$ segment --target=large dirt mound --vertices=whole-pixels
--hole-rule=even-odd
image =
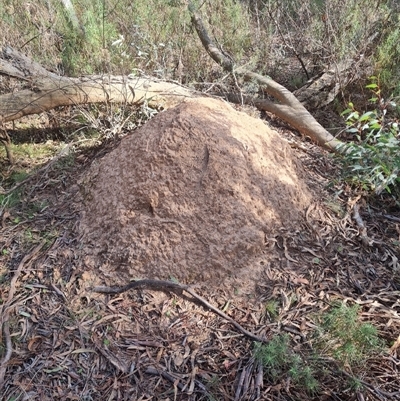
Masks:
[[[124,139],[117,148],[93,164],[80,184],[83,208],[80,226],[82,237],[82,250],[86,256],[86,263],[99,269],[117,282],[129,278],[176,278],[182,282],[218,282],[227,277],[247,275],[265,249],[265,238],[273,235],[280,226],[294,227],[311,201],[311,194],[302,178],[303,172],[287,143],[260,121],[237,111],[221,101],[204,99],[186,102],[175,108],[159,114],[143,127]]]

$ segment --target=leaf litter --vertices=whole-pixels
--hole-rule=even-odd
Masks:
[[[78,216],[76,204],[70,201],[76,196],[76,182],[82,179],[82,172],[98,161],[95,152],[81,150],[76,164],[60,171],[51,167],[30,181],[23,194],[32,192],[29,198],[9,210],[3,210],[1,246],[8,251],[2,253],[1,306],[1,399],[64,400],[172,400],[343,399],[400,399],[398,379],[399,375],[400,285],[398,262],[399,248],[396,221],[379,218],[372,209],[360,208],[359,213],[372,239],[379,245],[367,246],[362,242],[357,224],[352,218],[351,191],[347,189],[338,196],[320,184],[329,180],[333,168],[328,157],[309,143],[308,151],[294,150],[306,172],[304,178],[312,189],[314,199],[293,226],[278,225],[265,236],[263,257],[258,259],[258,278],[256,285],[240,287],[237,281],[226,279],[226,285],[209,285],[196,288],[196,292],[257,336],[269,339],[278,334],[289,333],[292,348],[302,355],[313,355],[312,339],[316,329],[315,318],[337,300],[361,306],[361,319],[375,325],[388,346],[385,352],[368,360],[365,366],[341,368],[327,358],[323,364],[328,374],[319,371],[320,389],[313,395],[291,382],[286,374],[272,379],[253,356],[253,342],[245,337],[228,322],[182,295],[143,289],[115,295],[100,295],[89,290],[93,285],[126,285],[125,275],[113,280],[94,269],[89,270],[82,255],[82,240],[78,235]],[[32,198],[49,203],[47,208],[16,224],[15,216],[24,216]],[[347,376],[361,378],[362,389],[350,389]],[[344,216],[326,206],[325,199],[333,200],[345,212]],[[275,301],[276,313],[267,313],[265,304]],[[291,132],[282,132],[288,137],[293,140]],[[34,234],[26,239],[27,230]]]

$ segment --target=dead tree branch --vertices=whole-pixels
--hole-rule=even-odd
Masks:
[[[150,77],[120,76],[108,76],[102,75],[74,78],[60,76],[48,71],[39,64],[10,47],[7,47],[0,52],[0,74],[23,80],[26,84],[24,88],[13,93],[0,95],[0,127],[4,123],[32,114],[37,114],[61,106],[94,103],[110,103],[141,104],[146,102],[151,106],[165,109],[172,107],[187,99],[203,95],[174,83],[162,81]],[[192,22],[204,47],[210,56],[227,71],[241,76],[246,80],[256,81],[263,91],[276,100],[273,101],[251,97],[233,93],[224,95],[230,102],[251,104],[260,109],[274,114],[320,145],[331,151],[337,151],[337,146],[342,143],[334,137],[320,125],[295,96],[286,88],[270,78],[242,68],[236,68],[232,59],[223,54],[210,38],[198,12],[192,11]]]
[[[131,282],[124,286],[120,287],[105,287],[101,286],[92,288],[94,292],[109,294],[118,294],[133,289],[139,290],[140,289],[146,289],[162,291],[171,291],[180,294],[184,291],[191,295],[195,301],[232,324],[238,331],[254,341],[265,343],[265,339],[257,336],[243,328],[242,326],[229,316],[219,309],[210,304],[210,303],[195,292],[190,286],[168,281],[146,279],[142,280]]]
[[[63,77],[46,70],[40,65],[14,49],[7,47],[0,52],[0,74],[26,81],[25,88],[14,93],[0,95],[0,124],[20,118],[27,115],[41,113],[59,106],[63,106],[92,103],[110,103],[141,104],[145,102],[154,107],[169,108],[178,104],[186,98],[200,96],[195,92],[177,84],[158,80],[154,78],[127,76],[109,76],[101,75],[77,78]]]
[[[261,110],[273,113],[296,129],[304,135],[308,136],[317,143],[329,150],[336,151],[341,142],[333,136],[324,128],[320,125],[295,96],[286,88],[270,78],[242,68],[236,68],[232,60],[224,55],[212,41],[202,20],[199,14],[191,2],[189,5],[192,23],[204,47],[212,59],[220,65],[225,70],[243,76],[245,80],[249,80],[256,81],[264,92],[276,99],[276,102],[252,97],[235,94],[230,94],[226,95],[227,100],[237,103],[243,102],[254,105]]]

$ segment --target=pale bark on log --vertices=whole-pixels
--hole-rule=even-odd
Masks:
[[[176,83],[162,81],[154,78],[127,76],[96,76],[73,78],[60,76],[47,70],[37,63],[10,47],[6,47],[0,54],[0,74],[16,78],[26,82],[26,88],[9,94],[0,95],[0,124],[20,118],[27,115],[41,113],[60,106],[94,103],[114,103],[137,104],[147,103],[151,106],[165,109],[173,107],[188,98],[200,97],[205,95],[183,87]],[[254,105],[261,110],[271,112],[322,146],[332,151],[341,143],[320,125],[290,91],[270,78],[246,70],[236,69],[234,74],[239,74],[248,80],[255,80],[265,92],[275,98],[277,102],[234,94],[226,95],[227,100],[237,103],[243,102]],[[196,13],[192,15],[192,20],[203,44],[210,56],[227,70],[233,71],[234,66],[232,60],[222,54],[210,39],[199,17]]]
[[[77,78],[63,77],[48,71],[38,64],[14,49],[7,47],[0,54],[0,74],[26,81],[26,88],[9,94],[0,95],[0,124],[5,122],[12,121],[27,115],[41,113],[59,106],[74,105],[92,103],[112,103],[141,104],[146,102],[150,106],[166,109],[175,106],[187,98],[192,98],[201,95],[176,83],[162,81],[154,78],[127,76],[110,76],[102,75]]]
[[[178,85],[146,78],[117,76],[93,76],[85,78],[68,78],[60,77],[56,78],[44,77],[38,78],[33,81],[30,89],[26,89],[10,94],[0,96],[0,123],[15,120],[27,115],[41,113],[59,106],[75,105],[93,103],[113,103],[140,104],[147,102],[150,106],[166,108],[173,107],[189,97],[195,97],[192,92]]]
[[[277,100],[277,103],[273,101],[235,94],[229,94],[225,97],[230,101],[237,103],[244,102],[248,104],[252,104],[261,110],[272,113],[288,123],[302,134],[308,136],[314,141],[325,148],[331,151],[338,151],[338,147],[342,142],[329,133],[326,129],[321,126],[296,97],[295,95],[286,88],[270,78],[247,70],[243,68],[235,68],[233,60],[222,53],[222,52],[211,40],[200,16],[191,2],[189,8],[192,22],[204,47],[212,59],[222,66],[225,70],[244,77],[245,80],[252,80],[257,82],[263,91]]]

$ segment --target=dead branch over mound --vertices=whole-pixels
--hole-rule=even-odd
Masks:
[[[26,81],[24,89],[0,96],[0,124],[20,118],[27,115],[40,113],[61,106],[94,103],[112,103],[141,104],[145,102],[154,107],[171,108],[188,98],[198,97],[203,95],[172,82],[160,81],[153,77],[117,76],[98,75],[75,78],[60,76],[45,69],[39,64],[12,48],[6,46],[0,54],[0,74]],[[254,80],[261,86],[264,92],[276,99],[276,102],[235,93],[226,94],[225,98],[231,102],[252,104],[261,110],[271,112],[320,145],[331,151],[335,151],[340,142],[321,126],[293,94],[287,89],[270,78],[241,68],[235,68],[232,60],[227,57],[212,43],[200,17],[196,12],[192,12],[192,22],[205,48],[211,57],[226,70],[243,76],[247,80]],[[4,144],[9,143],[9,138],[5,135]]]
[[[274,114],[305,135],[308,136],[317,143],[329,150],[336,151],[337,147],[341,142],[329,133],[326,129],[321,126],[296,97],[295,95],[286,88],[270,78],[245,69],[240,67],[236,68],[231,58],[225,56],[211,40],[200,16],[191,3],[188,8],[190,9],[192,22],[204,47],[210,56],[227,71],[243,76],[245,80],[255,81],[260,85],[264,92],[273,97],[277,102],[264,99],[258,99],[253,97],[235,93],[226,94],[227,100],[237,103],[242,102],[256,106],[257,108]]]

